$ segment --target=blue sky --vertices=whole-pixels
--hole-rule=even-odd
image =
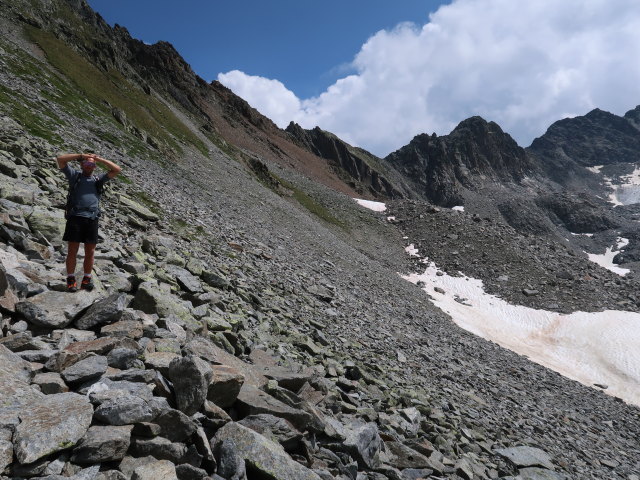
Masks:
[[[303,98],[319,95],[340,77],[353,69],[348,66],[364,42],[379,30],[392,28],[402,22],[427,23],[429,13],[436,10],[445,1],[431,0],[365,0],[273,0],[263,1],[249,0],[221,1],[199,0],[89,0],[89,4],[111,25],[117,23],[127,28],[134,37],[149,43],[164,40],[171,42],[198,74],[207,81],[215,80],[219,73],[237,70],[253,75],[280,80],[297,95]]]
[[[381,157],[407,144],[417,133],[447,134],[461,121],[475,114],[496,122],[522,146],[527,146],[558,119],[586,114],[595,107],[620,115],[640,104],[640,2],[636,0],[452,0],[445,2],[429,0],[272,0],[268,1],[154,0],[89,0],[90,5],[110,23],[126,26],[134,37],[150,43],[160,40],[170,41],[203,79],[220,81],[284,129],[291,120],[308,129],[318,126]]]

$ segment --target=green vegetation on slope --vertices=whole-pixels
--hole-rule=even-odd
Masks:
[[[104,114],[111,115],[107,105],[118,108],[124,112],[131,123],[151,136],[164,142],[177,151],[182,151],[178,141],[192,144],[204,154],[208,153],[206,146],[193,132],[176,117],[166,105],[133,85],[117,71],[111,70],[105,73],[101,71],[49,32],[27,25],[25,30],[29,38],[41,47],[50,63],[67,77],[81,90],[87,101]],[[64,95],[59,99],[68,104],[74,105],[73,100]],[[88,113],[74,109],[74,113],[85,119]]]

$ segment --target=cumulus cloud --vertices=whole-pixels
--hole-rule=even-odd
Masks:
[[[353,60],[354,74],[340,79],[316,98],[300,99],[280,82],[235,71],[219,75],[219,80],[283,128],[292,120],[307,128],[319,126],[354,144],[383,156],[407,143],[418,133],[447,134],[460,121],[476,114],[497,122],[523,146],[527,146],[553,122],[564,117],[584,114],[596,107],[621,114],[640,103],[640,57],[636,54],[640,40],[640,3],[635,0],[589,0],[537,0],[533,2],[515,2],[511,0],[455,0],[431,15],[426,25],[402,24],[391,30],[380,31],[367,40]]]

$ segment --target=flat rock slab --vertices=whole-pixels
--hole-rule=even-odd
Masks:
[[[289,421],[298,428],[303,431],[307,428],[312,421],[312,416],[305,411],[293,408],[285,404],[277,399],[253,386],[244,384],[241,389],[236,402],[239,412],[244,415],[248,415],[269,414]]]
[[[257,470],[262,473],[265,477],[280,480],[320,480],[319,475],[295,461],[285,452],[281,445],[270,440],[256,432],[235,422],[230,422],[219,430],[211,442],[213,447],[225,440],[232,441],[235,445],[236,451],[252,469]]]
[[[108,364],[106,356],[97,356],[93,355],[86,358],[75,363],[61,372],[61,375],[65,381],[70,384],[85,382],[95,379],[101,376],[106,372]]]
[[[16,429],[13,440],[16,457],[21,464],[31,463],[45,456],[74,446],[86,433],[90,426],[93,415],[93,408],[88,399],[84,396],[73,393],[62,393],[47,396],[39,403],[23,410],[20,416],[21,422]]]
[[[16,311],[25,317],[28,322],[32,324],[48,328],[63,328],[69,325],[79,314],[92,305],[99,293],[82,290],[72,294],[64,292],[46,291],[16,304]]]
[[[552,470],[555,468],[551,460],[551,457],[544,451],[540,449],[528,446],[521,446],[496,450],[497,454],[511,462],[515,467],[543,467]]]

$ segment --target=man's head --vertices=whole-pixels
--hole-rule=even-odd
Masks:
[[[87,175],[91,175],[96,167],[96,164],[95,159],[91,158],[84,158],[86,159],[82,160],[80,164],[83,174]]]

